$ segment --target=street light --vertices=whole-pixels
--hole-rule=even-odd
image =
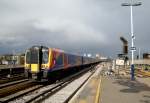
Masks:
[[[139,2],[136,2],[138,3],[123,3],[120,5],[125,6],[139,6],[143,3]]]
[[[133,3],[133,0],[131,0],[131,3],[122,3],[121,6],[130,6],[130,11],[131,15],[130,13],[131,18],[130,16],[131,22],[131,41],[132,39],[131,48],[132,56],[131,69],[131,80],[132,80],[136,79],[134,77],[134,52],[136,49],[134,46],[134,39],[135,39],[133,27],[133,12],[132,7],[135,6],[139,6],[143,4],[140,2]]]

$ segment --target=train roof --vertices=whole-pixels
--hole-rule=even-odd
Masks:
[[[58,52],[64,53],[70,55],[82,56],[82,55],[75,53],[70,53],[60,49],[56,48],[48,48]]]
[[[58,52],[63,52],[64,53],[66,51],[56,48],[48,48]]]
[[[30,48],[26,50],[39,49],[41,48],[55,50],[53,51],[64,53],[70,55],[82,56],[82,55],[75,53],[70,53],[58,48],[49,48],[45,46],[33,45],[35,46],[33,46]],[[83,57],[88,58],[93,58],[91,57],[87,57],[83,56]]]

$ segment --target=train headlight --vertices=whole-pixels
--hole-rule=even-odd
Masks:
[[[45,69],[45,65],[42,65],[41,69]]]
[[[41,69],[48,69],[48,66],[44,65],[42,65]]]
[[[26,69],[30,69],[30,65],[26,65],[25,68]]]

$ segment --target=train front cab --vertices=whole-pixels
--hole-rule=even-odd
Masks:
[[[49,60],[50,56],[50,51],[49,49],[45,47],[40,46],[38,47],[33,47],[29,49],[26,51],[25,60],[25,76],[29,79],[39,81],[43,80],[47,80],[48,71],[50,64],[49,66],[50,58]]]

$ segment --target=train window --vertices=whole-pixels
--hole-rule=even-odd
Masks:
[[[75,64],[76,62],[76,57],[73,55],[69,55],[68,58],[68,63],[71,64]]]
[[[56,65],[63,65],[63,55],[61,53],[56,60]]]
[[[46,50],[41,52],[43,52],[42,64],[43,63],[44,64],[48,63],[49,52]]]
[[[34,50],[30,51],[27,51],[26,56],[26,63],[29,64],[34,64],[38,63],[38,52]]]
[[[39,63],[38,62],[38,55],[39,57],[38,53],[39,54],[37,50],[32,50],[30,54],[30,63],[35,64]]]
[[[26,63],[29,64],[30,62],[30,56],[31,56],[29,51],[27,51],[26,54]]]

